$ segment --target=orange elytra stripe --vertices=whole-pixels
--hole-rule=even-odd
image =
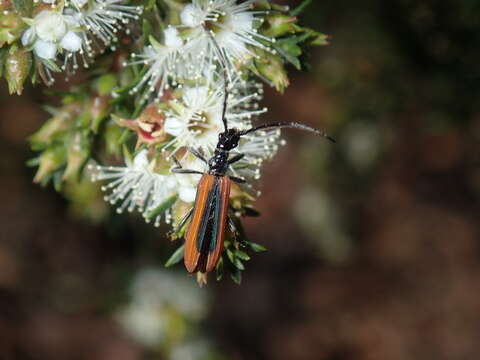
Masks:
[[[197,249],[196,244],[197,236],[201,223],[201,221],[204,215],[204,211],[209,192],[211,191],[216,179],[214,175],[204,174],[201,178],[198,185],[195,202],[193,215],[185,236],[185,240],[184,261],[187,271],[191,273],[195,271],[197,267],[199,258],[201,254]]]
[[[216,243],[216,247],[213,253],[209,253],[206,269],[207,273],[215,269],[215,267],[222,252],[223,251],[224,239],[226,228],[230,190],[231,181],[229,177],[223,176],[220,180],[220,195],[222,200],[221,205],[221,209],[220,216],[218,224],[218,229]]]

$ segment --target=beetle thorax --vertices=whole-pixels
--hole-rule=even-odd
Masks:
[[[208,162],[209,168],[209,174],[223,175],[225,174],[228,168],[228,160],[229,152],[217,148],[214,153],[212,157],[210,158]]]

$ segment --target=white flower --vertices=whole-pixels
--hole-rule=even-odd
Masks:
[[[237,4],[235,0],[212,0],[208,1],[198,0],[193,0],[191,4],[185,6],[180,15],[183,25],[191,28],[191,47],[193,52],[204,55],[200,62],[207,62],[217,58],[221,59],[223,65],[228,67],[229,72],[233,72],[235,68],[235,62],[243,62],[250,57],[256,57],[254,48],[258,48],[275,52],[263,43],[270,43],[275,40],[258,33],[255,22],[264,21],[256,16],[263,14],[249,10],[254,0],[252,0]]]
[[[165,90],[170,88],[169,79],[172,79],[174,84],[177,79],[195,79],[201,77],[202,73],[197,66],[197,63],[193,61],[192,55],[182,39],[178,34],[178,30],[172,27],[168,27],[164,32],[164,39],[163,44],[151,39],[152,44],[144,48],[143,53],[131,55],[134,59],[129,65],[141,64],[147,66],[148,69],[142,78],[131,91],[132,95],[143,90],[141,101],[146,101],[151,93],[157,92],[157,100],[163,95]]]
[[[137,210],[143,214],[147,222],[150,222],[149,216],[151,212],[167,201],[175,197],[179,197],[181,201],[189,202],[193,202],[195,198],[195,194],[192,195],[192,189],[195,193],[199,179],[199,175],[183,175],[170,173],[169,169],[165,169],[166,174],[160,174],[153,171],[153,167],[154,163],[149,161],[147,155],[147,150],[141,150],[135,157],[132,163],[127,161],[126,167],[112,166],[97,166],[91,181],[109,180],[110,181],[106,186],[102,186],[102,191],[111,191],[105,198],[106,201],[118,205],[117,212],[121,213],[126,210],[130,212]],[[161,218],[163,214],[157,214],[154,216],[155,226],[159,226]],[[169,224],[171,216],[169,208],[165,213],[165,221]],[[199,168],[194,162],[185,164],[190,168],[192,167]]]
[[[76,33],[72,31],[68,31],[62,39],[60,43],[60,46],[64,49],[71,52],[75,52],[79,51],[82,47],[82,41],[81,37],[76,34]]]
[[[146,101],[151,93],[158,92],[158,100],[171,85],[186,80],[195,80],[208,76],[219,60],[222,66],[227,68],[229,76],[233,78],[237,69],[236,64],[245,61],[250,57],[255,57],[255,47],[274,52],[261,42],[270,43],[274,40],[259,34],[256,28],[261,19],[256,17],[262,13],[249,10],[252,0],[237,5],[235,0],[193,0],[192,4],[188,4],[181,10],[180,17],[183,24],[177,27],[183,31],[179,36],[178,29],[170,27],[165,30],[163,44],[155,42],[145,48],[142,54],[134,55],[135,59],[131,64],[144,64],[147,68],[147,72],[131,92],[135,93],[144,90],[141,101]]]
[[[261,166],[265,160],[270,159],[277,153],[279,147],[286,144],[285,140],[281,139],[281,133],[280,129],[274,129],[265,131],[263,130],[248,134],[241,138],[236,152],[244,154],[244,158],[230,167],[230,171],[235,175],[245,178],[259,179]]]
[[[71,3],[77,12],[75,16],[81,26],[103,42],[105,46],[111,45],[117,38],[116,33],[126,24],[131,20],[137,20],[142,12],[144,7],[138,6],[129,6],[123,5],[124,0],[94,0],[89,7],[85,7],[86,0],[76,0]]]
[[[175,137],[179,136],[182,132],[186,131],[188,127],[188,124],[174,117],[168,117],[165,121],[164,128],[166,133],[167,133]]]
[[[192,147],[198,150],[203,150],[207,159],[213,153],[218,141],[218,134],[224,131],[222,115],[224,96],[224,85],[222,80],[211,82],[210,86],[201,86],[183,87],[183,96],[179,100],[170,102],[170,109],[166,111],[166,118],[164,126],[165,132],[173,137],[163,149],[170,149],[172,155],[186,147]],[[281,133],[279,129],[257,131],[241,137],[238,148],[232,152],[232,156],[239,153],[244,154],[244,158],[230,167],[229,173],[235,176],[257,180],[260,176],[260,168],[264,160],[272,158],[284,141],[280,138]],[[258,104],[263,92],[261,85],[242,81],[238,78],[235,78],[229,90],[226,117],[229,128],[248,129],[252,127],[252,118],[264,113],[267,109],[259,109]],[[181,161],[184,168],[202,171],[201,167],[192,168]],[[185,179],[186,175],[182,174],[178,175]]]
[[[202,25],[206,18],[208,14],[195,4],[187,4],[182,10],[180,14],[180,18],[183,24],[189,27],[197,27]]]
[[[55,11],[45,10],[35,16],[33,23],[33,27],[37,36],[42,40],[50,42],[54,42],[62,38],[65,33],[67,28],[63,16],[59,13]]]
[[[145,268],[137,272],[129,289],[130,301],[127,306],[117,312],[116,319],[135,340],[147,346],[157,346],[165,341],[169,341],[169,333],[178,327],[203,319],[206,315],[208,304],[207,293],[190,281],[187,277],[160,269],[154,268]]]
[[[57,48],[55,44],[55,43],[50,42],[39,39],[37,39],[34,44],[34,48],[33,48],[35,55],[43,59],[47,60],[51,60],[55,58],[57,53]]]
[[[222,118],[222,113],[224,98],[224,87],[223,80],[210,81],[210,85],[183,86],[183,96],[178,100],[170,101],[170,109],[166,111],[165,131],[173,137],[171,141],[165,148],[173,148],[172,153],[174,154],[181,148],[188,146],[204,150],[210,155],[216,146],[218,139],[218,134],[224,130]],[[265,112],[267,109],[258,109],[257,103],[260,98],[261,89],[256,85],[250,85],[236,77],[231,85],[226,116],[229,128],[246,129],[251,127],[251,118]]]

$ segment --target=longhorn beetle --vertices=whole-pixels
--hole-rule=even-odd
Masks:
[[[230,151],[237,147],[242,136],[256,131],[280,128],[294,128],[311,132],[317,135],[324,136],[332,142],[336,141],[324,132],[296,122],[279,122],[259,125],[246,130],[240,130],[233,128],[229,128],[226,118],[226,113],[228,98],[228,84],[227,75],[224,75],[224,84],[225,92],[222,113],[222,119],[225,130],[220,134],[214,153],[208,161],[201,152],[193,148],[187,148],[190,152],[205,163],[208,167],[208,171],[204,173],[198,171],[182,168],[181,164],[174,158],[176,165],[171,172],[189,174],[202,174],[198,186],[194,206],[185,216],[178,225],[177,229],[181,229],[188,219],[193,217],[185,233],[184,262],[188,273],[198,272],[205,273],[211,272],[215,268],[223,249],[225,232],[227,224],[231,181],[239,183],[245,183],[245,179],[226,175],[229,166],[243,158],[245,154],[238,154],[230,157]]]
[[[246,130],[230,129],[226,119],[226,114],[228,99],[228,75],[225,64],[223,64],[224,94],[222,113],[222,118],[224,130],[219,136],[215,151],[211,158],[207,160],[200,151],[189,147],[188,150],[208,166],[208,173],[187,169],[183,169],[180,163],[173,157],[177,167],[172,168],[172,172],[188,174],[202,174],[198,186],[194,206],[179,223],[176,229],[180,230],[190,217],[192,218],[185,235],[184,263],[189,273],[197,272],[206,273],[210,272],[215,268],[223,249],[225,232],[227,223],[231,182],[246,183],[244,179],[226,175],[230,165],[242,159],[245,154],[238,154],[230,157],[230,151],[237,147],[242,136],[261,130],[269,130],[277,128],[295,128],[306,131],[325,137],[334,143],[336,141],[323,131],[295,122],[279,122],[259,125]],[[219,54],[223,54],[211,30],[203,27]]]

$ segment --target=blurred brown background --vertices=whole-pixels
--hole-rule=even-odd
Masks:
[[[480,114],[478,103],[480,72],[480,4],[474,0],[364,0],[314,1],[303,18],[310,26],[331,35],[331,45],[314,51],[311,58],[312,72],[292,73],[292,85],[283,96],[268,90],[265,101],[271,110],[264,120],[295,120],[327,129],[339,141],[335,146],[301,132],[284,132],[290,142],[267,167],[259,185],[264,193],[257,203],[262,216],[245,222],[250,239],[266,246],[270,251],[252,257],[240,287],[227,279],[219,283],[211,280],[207,288],[197,290],[193,279],[186,276],[181,265],[167,271],[160,266],[175,247],[163,237],[167,229],[153,230],[138,218],[112,215],[106,222],[95,224],[81,216],[82,205],[73,208],[58,193],[32,184],[33,170],[24,164],[32,155],[25,140],[48,116],[40,107],[48,98],[38,86],[21,97],[7,96],[4,82],[0,89],[0,200],[0,359],[91,360],[177,359],[402,360],[478,359],[480,351],[480,279],[479,219],[480,173],[479,164]],[[153,269],[145,278],[167,284],[154,295],[140,295],[156,286],[135,285],[144,269]],[[155,308],[163,300],[166,304],[150,315],[124,309]],[[176,301],[190,301],[183,310],[175,309]],[[105,204],[96,204],[98,213],[107,211]],[[132,323],[147,324],[132,330]],[[201,310],[191,311],[201,301]],[[155,299],[145,306],[143,299]]]

